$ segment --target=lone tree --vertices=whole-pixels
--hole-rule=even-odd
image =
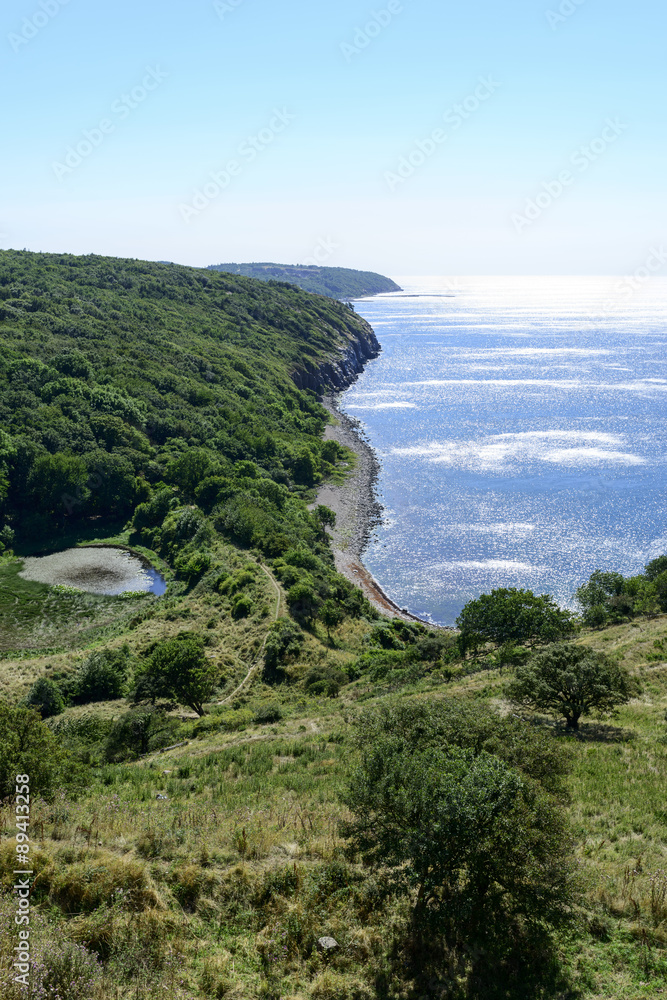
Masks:
[[[321,531],[323,540],[327,538],[326,531],[327,527],[335,528],[337,517],[334,511],[324,505],[318,505],[314,511],[314,515],[319,524]]]
[[[158,644],[153,652],[139,690],[147,691],[156,696],[172,697],[191,708],[200,716],[205,715],[203,704],[210,699],[216,684],[218,675],[217,669],[207,658],[204,651],[204,642],[200,637],[191,633],[182,633],[173,639],[163,641]]]
[[[40,677],[33,685],[23,703],[26,707],[33,708],[40,712],[42,719],[53,717],[62,713],[66,705],[59,687],[50,678]]]
[[[39,711],[23,706],[16,707],[0,702],[0,801],[14,795],[17,775],[28,775],[30,780],[30,791],[33,796],[41,795],[48,799],[72,777],[72,763],[57,738],[41,719]]]
[[[578,730],[581,716],[609,714],[618,705],[626,703],[638,690],[626,668],[602,654],[575,644],[561,643],[535,655],[530,662],[517,668],[515,676],[506,689],[507,696],[518,705],[564,717],[568,729]]]
[[[466,604],[456,621],[460,631],[459,645],[464,654],[470,648],[475,648],[485,642],[493,642],[497,647],[509,643],[524,643],[530,646],[558,641],[574,634],[576,627],[574,617],[571,612],[561,609],[549,595],[536,595],[530,590],[511,588],[500,588],[492,591],[490,595],[484,594]]]
[[[335,601],[328,599],[323,604],[319,611],[318,616],[327,629],[329,643],[332,644],[332,639],[331,630],[339,626],[345,618],[345,612]]]
[[[546,748],[524,723],[507,723],[482,710],[480,721],[472,713],[436,706],[405,706],[368,714],[357,723],[357,758],[344,799],[356,817],[345,830],[366,861],[388,871],[395,890],[409,897],[412,905],[412,940],[419,949],[441,937],[453,951],[475,948],[506,953],[509,939],[540,927],[539,936],[568,919],[575,883],[571,844],[561,805],[549,789],[550,775],[543,784],[539,778],[548,759],[561,770],[565,758]],[[515,755],[524,765],[512,766]]]

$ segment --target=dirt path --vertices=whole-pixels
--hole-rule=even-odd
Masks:
[[[233,699],[247,684],[261,663],[268,636],[268,630],[264,640],[255,660],[249,667],[248,672],[243,680],[233,692],[221,701],[216,705],[224,705]],[[258,564],[260,569],[268,576],[277,594],[276,608],[274,614],[274,621],[277,620],[280,614],[280,608],[282,596],[279,585],[271,573],[265,566]]]

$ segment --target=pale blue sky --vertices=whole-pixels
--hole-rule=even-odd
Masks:
[[[346,0],[318,3],[308,0],[206,0],[19,0],[4,5],[0,17],[4,103],[0,247],[166,259],[196,265],[233,260],[302,261],[317,255],[324,263],[369,268],[391,274],[556,273],[632,273],[667,236],[665,57],[666,8],[655,0],[512,0],[457,0]],[[466,120],[450,109],[467,100]],[[230,176],[210,181],[232,161]]]

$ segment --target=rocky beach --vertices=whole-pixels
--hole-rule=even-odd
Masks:
[[[330,414],[331,420],[325,430],[325,437],[349,448],[356,455],[357,465],[342,484],[325,483],[318,492],[317,503],[329,507],[336,515],[336,525],[331,533],[336,567],[339,572],[362,589],[369,601],[384,614],[410,621],[422,621],[394,603],[362,563],[362,556],[374,529],[382,518],[382,507],[377,498],[376,489],[379,461],[359,421],[342,412],[338,406],[338,395],[332,394],[323,398],[323,404]]]

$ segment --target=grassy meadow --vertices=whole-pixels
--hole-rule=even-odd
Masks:
[[[311,697],[297,682],[304,671],[324,662],[341,667],[359,658],[369,623],[339,627],[331,648],[320,625],[310,634],[291,685],[267,686],[257,669],[230,701],[222,695],[201,721],[183,715],[176,748],[128,764],[95,766],[85,789],[36,804],[32,817],[36,872],[33,900],[45,923],[39,934],[56,965],[63,940],[85,945],[104,959],[104,972],[89,997],[146,998],[150,996],[336,1000],[380,996],[408,998],[464,996],[456,974],[425,981],[406,965],[401,943],[405,901],[386,896],[382,872],[367,870],[347,850],[339,826],[346,813],[339,796],[350,762],[349,727],[357,712],[387,700],[456,698],[489,703],[503,713],[513,711],[502,697],[508,670],[426,671],[419,678],[388,674],[379,682],[364,675],[343,687],[338,697]],[[642,998],[667,994],[667,856],[664,789],[667,776],[667,664],[660,655],[667,637],[667,616],[583,634],[578,641],[620,655],[642,682],[644,692],[609,721],[585,721],[578,736],[566,735],[560,724],[541,716],[527,717],[572,747],[569,811],[586,893],[572,932],[558,943],[562,982],[530,995],[593,998]],[[235,637],[239,655],[229,662],[229,691],[238,687],[268,625],[258,616]],[[0,873],[6,889],[12,884],[12,809],[3,809]],[[141,647],[157,624],[179,614],[177,599],[134,628],[131,640]],[[94,714],[104,723],[125,709],[119,702],[68,709],[71,718]],[[213,608],[204,600],[187,604],[190,624],[206,630]],[[6,659],[0,666],[4,690],[18,696],[26,685]],[[341,947],[327,959],[314,946],[322,936],[333,936]],[[210,628],[216,642],[230,637]],[[262,721],[267,704],[271,721]]]

